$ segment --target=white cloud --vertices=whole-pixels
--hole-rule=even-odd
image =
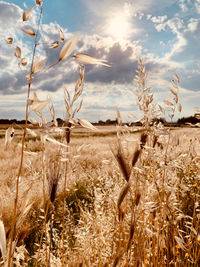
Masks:
[[[163,15],[165,16],[156,16],[158,17],[155,16],[151,17],[152,22],[155,23],[162,23],[167,19],[167,15]]]
[[[185,28],[184,21],[182,19],[178,18],[173,18],[166,21],[165,21],[167,18],[167,16],[161,16],[157,17],[152,17],[151,21],[155,23],[154,25],[155,29],[159,32],[162,31],[166,31],[167,27],[169,27],[172,31],[175,35],[176,34],[181,30],[184,30]]]
[[[152,18],[152,14],[147,14],[146,16],[146,20],[150,20]]]
[[[187,12],[188,10],[188,4],[187,6],[188,2],[188,1],[183,0],[179,0],[179,5],[180,7],[183,12]]]
[[[187,46],[188,42],[186,38],[180,33],[177,33],[177,41],[173,46],[170,52],[165,55],[166,58],[169,59],[184,51],[184,48]]]
[[[172,19],[167,21],[167,24],[171,30],[175,33],[176,33],[180,30],[184,29],[184,21],[182,19],[178,18],[174,18]]]
[[[199,28],[200,30],[200,19],[191,18],[189,21],[188,26],[188,30],[193,33],[195,33]]]
[[[195,3],[196,10],[199,15],[200,13],[200,0],[196,0]]]
[[[166,29],[167,24],[165,23],[159,23],[161,24],[154,25],[156,30],[159,32],[167,30]]]

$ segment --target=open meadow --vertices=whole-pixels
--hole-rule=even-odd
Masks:
[[[198,128],[181,128],[171,129],[170,134],[166,134],[167,129],[159,129],[159,139],[153,145],[152,136],[148,136],[137,161],[133,167],[134,157],[140,146],[142,133],[138,127],[127,128],[122,127],[120,137],[116,135],[117,130],[116,126],[100,126],[96,132],[81,128],[73,129],[70,146],[66,148],[46,140],[44,151],[40,139],[29,138],[25,143],[24,165],[20,176],[19,187],[19,195],[16,224],[16,248],[12,259],[17,266],[34,266],[37,258],[39,266],[45,266],[48,261],[51,266],[61,266],[63,261],[64,266],[195,266],[200,262],[199,206],[200,186],[200,132]],[[17,171],[19,167],[21,150],[19,141],[20,131],[6,150],[3,137],[0,141],[1,154],[0,167],[0,183],[1,197],[0,208],[7,237],[11,229],[13,202],[15,196]],[[66,159],[70,160],[66,166]]]

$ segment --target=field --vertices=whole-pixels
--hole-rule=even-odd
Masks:
[[[69,147],[61,149],[59,144],[45,141],[45,151],[39,138],[28,138],[25,144],[24,164],[19,181],[19,195],[16,225],[16,248],[12,259],[17,266],[34,266],[37,258],[39,266],[45,266],[48,262],[52,266],[108,266],[198,266],[200,259],[199,215],[200,133],[197,128],[173,129],[166,135],[167,129],[159,129],[160,135],[156,145],[152,144],[152,136],[148,136],[137,162],[132,166],[134,156],[143,135],[140,128],[135,127],[129,129],[122,127],[120,137],[117,138],[117,127],[99,127],[99,131],[93,132],[79,127],[72,130],[72,135]],[[12,143],[5,149],[3,137],[0,139],[1,157],[0,165],[1,189],[1,196],[0,208],[7,236],[10,232],[13,213],[13,203],[15,196],[17,171],[19,167],[21,150],[19,140],[22,132],[18,131]],[[53,195],[51,183],[55,185]],[[62,140],[57,136],[56,140]]]

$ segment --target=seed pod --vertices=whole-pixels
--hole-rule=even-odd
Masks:
[[[15,51],[14,55],[18,58],[22,57],[21,56],[21,50],[18,46],[15,48]]]
[[[32,11],[34,7],[32,7],[30,8],[23,13],[22,17],[23,21],[25,21],[29,20],[31,14],[31,10]]]

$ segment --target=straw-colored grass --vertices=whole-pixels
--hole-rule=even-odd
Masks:
[[[168,150],[166,173],[163,152],[167,144],[162,139],[164,149],[156,148],[155,150],[147,147],[136,164],[129,181],[128,187],[110,147],[118,142],[115,137],[72,138],[70,149],[72,157],[70,174],[66,183],[65,202],[66,206],[65,213],[65,229],[64,256],[65,266],[105,266],[116,266],[117,261],[119,266],[125,266],[129,261],[130,266],[137,266],[143,263],[149,266],[162,266],[174,263],[183,264],[187,266],[197,266],[199,261],[199,177],[200,173],[199,166],[200,147],[199,142],[200,134],[198,129],[187,129],[175,129],[171,135],[171,140]],[[43,207],[43,199],[41,162],[39,159],[40,149],[37,155],[26,155],[20,183],[17,223],[18,221],[17,234],[19,239],[13,261],[20,251],[24,258],[18,266],[22,266],[29,261],[33,261],[38,249],[44,214]],[[46,248],[50,259],[50,263],[54,266],[61,266],[62,254],[62,209],[64,170],[61,168],[61,178],[58,184],[58,190],[54,205],[50,204],[46,223],[47,235],[43,241],[40,254],[39,266],[45,266],[46,262],[45,258]],[[14,142],[9,151],[4,151],[4,143],[1,139],[1,150],[5,152],[1,156],[1,190],[3,197],[0,208],[7,235],[10,230],[11,213],[16,181],[16,174],[15,170],[19,164],[20,150]],[[47,143],[46,152],[54,161],[56,145]],[[135,143],[131,143],[128,135],[128,141],[123,137],[124,150],[127,142],[131,161],[131,153],[134,153]],[[30,140],[27,144],[27,151],[36,150],[36,143]],[[177,137],[180,143],[177,147]]]

